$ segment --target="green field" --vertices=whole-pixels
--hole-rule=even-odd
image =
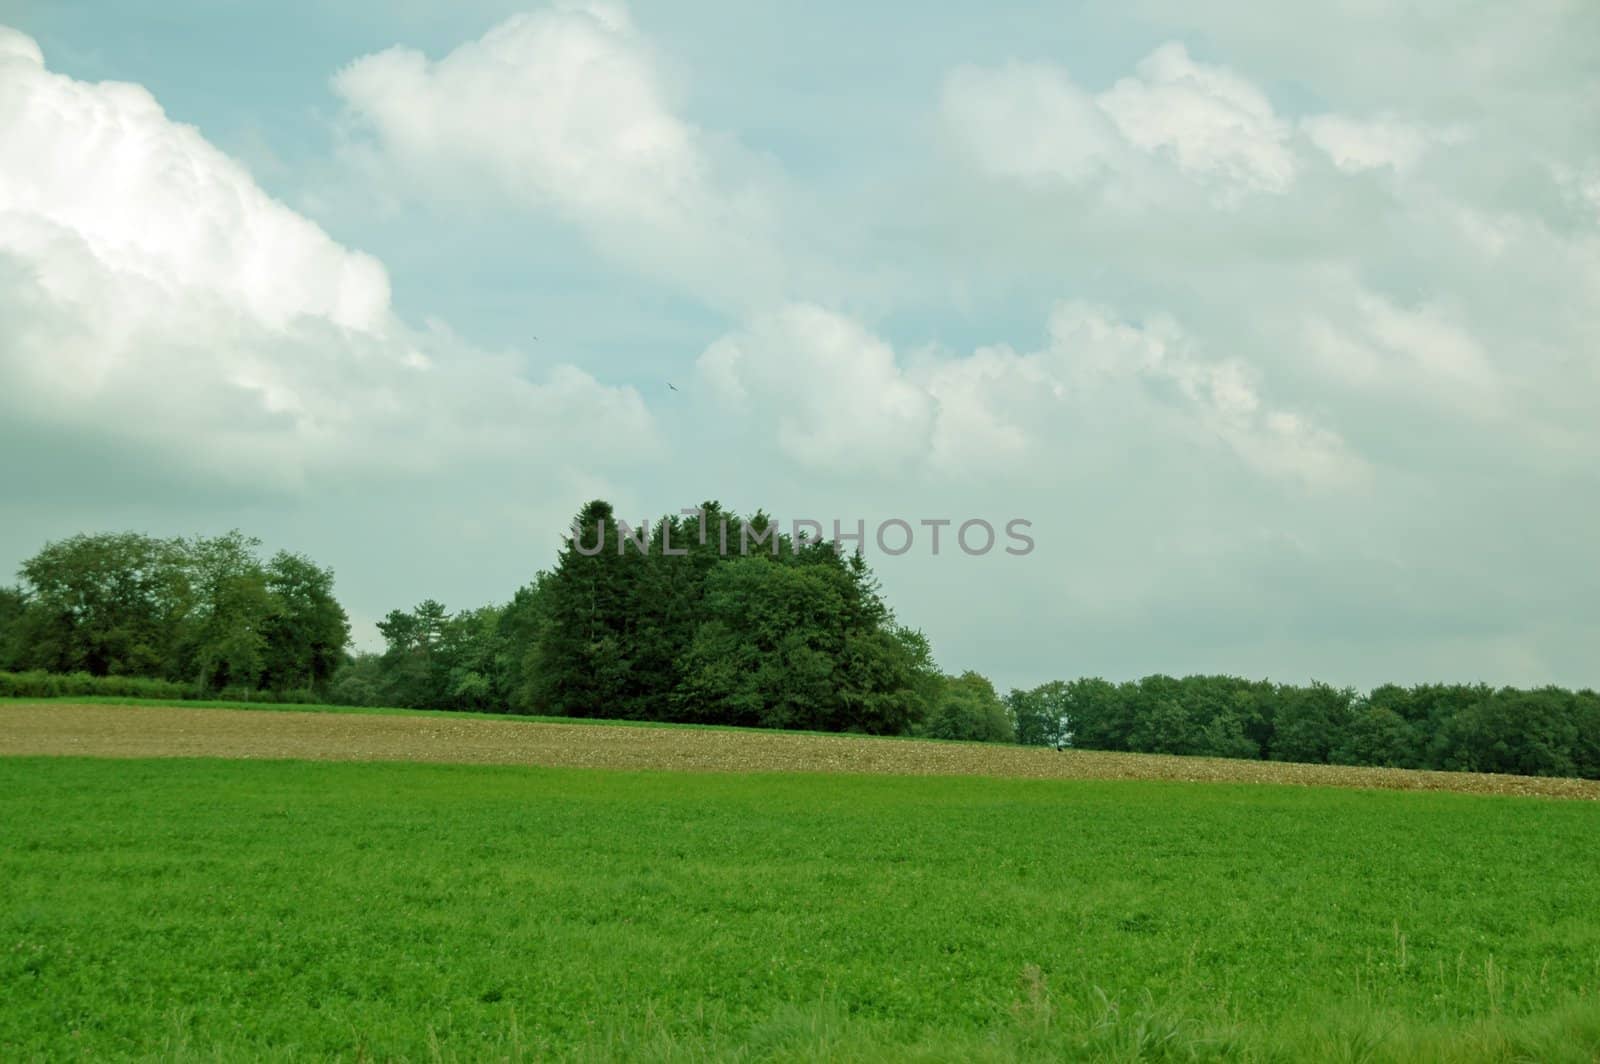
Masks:
[[[1600,1040],[1600,806],[1583,802],[1260,786],[839,776],[650,774],[474,766],[0,758],[0,1058],[695,1059],[1596,1059]]]

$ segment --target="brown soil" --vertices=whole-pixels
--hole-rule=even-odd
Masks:
[[[1112,753],[764,732],[606,726],[427,717],[25,702],[0,705],[0,755],[48,755],[443,762],[718,772],[802,772],[1235,782],[1442,791],[1600,800],[1600,781],[1413,771]]]

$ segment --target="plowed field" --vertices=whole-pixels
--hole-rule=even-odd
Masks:
[[[1557,779],[1041,749],[1007,746],[752,731],[561,724],[440,717],[26,702],[0,705],[0,755],[49,755],[441,762],[709,772],[797,772],[1084,779],[1130,779],[1281,784],[1521,795],[1600,800],[1600,781]]]

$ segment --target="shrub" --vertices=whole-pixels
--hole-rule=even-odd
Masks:
[[[118,697],[170,700],[196,698],[200,693],[190,685],[161,680],[123,676],[96,677],[85,673],[58,674],[35,670],[26,672],[0,672],[0,697],[17,698]]]

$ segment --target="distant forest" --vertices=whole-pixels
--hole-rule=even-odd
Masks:
[[[619,521],[608,503],[584,506],[556,562],[502,604],[453,612],[434,599],[388,614],[378,626],[387,646],[381,653],[351,653],[349,620],[335,597],[333,573],[302,555],[282,552],[262,561],[259,541],[237,532],[214,538],[160,539],[133,533],[82,535],[47,545],[20,568],[21,586],[0,589],[0,695],[214,698],[718,724],[1239,758],[1600,778],[1600,696],[1593,691],[1496,689],[1482,685],[1383,686],[1364,694],[1319,683],[1297,686],[1223,676],[1152,676],[1125,684],[1087,678],[1001,694],[978,672],[943,673],[922,633],[898,623],[864,559],[821,541],[793,540],[760,511],[746,519],[707,502],[701,516],[664,517],[642,532]],[[739,541],[745,525],[757,535],[749,546]]]

